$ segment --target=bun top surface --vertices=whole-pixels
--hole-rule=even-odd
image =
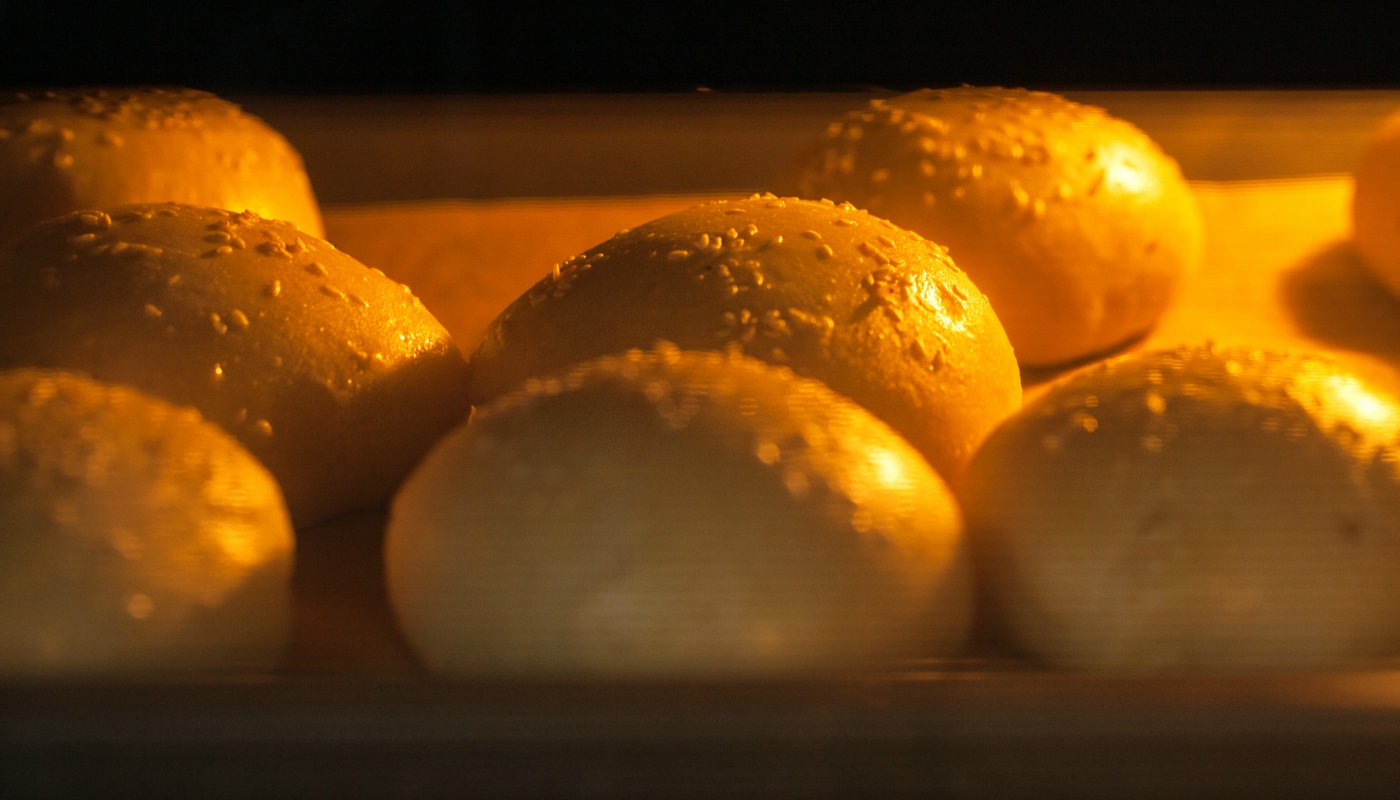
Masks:
[[[167,201],[252,211],[266,217],[291,221],[312,235],[323,236],[322,220],[299,154],[283,138],[260,119],[211,94],[190,89],[133,87],[121,89],[78,89],[29,93],[0,93],[0,243],[17,237],[32,223],[76,210],[145,202]]]
[[[856,401],[905,435],[940,469],[955,473],[989,427],[1020,404],[1019,374],[1006,336],[985,298],[938,245],[851,206],[756,195],[748,200],[715,202],[672,214],[624,232],[564,263],[513,304],[490,325],[472,358],[472,400],[480,404],[524,381],[597,356],[650,346],[662,338],[687,350],[710,351],[734,348],[771,364],[786,365]]]
[[[1052,390],[1006,424],[1008,434],[995,433],[988,444],[1008,439],[1014,429],[1020,441],[1037,441],[1048,459],[1073,461],[1078,449],[1103,447],[1138,452],[1148,458],[1180,450],[1201,453],[1247,446],[1245,442],[1267,440],[1294,446],[1298,452],[1335,452],[1359,459],[1400,460],[1400,402],[1367,384],[1326,358],[1314,355],[1243,348],[1223,348],[1208,344],[1112,359]]]

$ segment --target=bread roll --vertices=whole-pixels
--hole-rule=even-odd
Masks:
[[[1060,365],[1113,349],[1149,331],[1166,308],[1182,271],[1196,267],[1202,255],[1203,224],[1199,209],[1175,162],[1136,127],[1101,110],[1043,92],[965,87],[941,91],[925,90],[882,101],[832,124],[799,163],[783,191],[850,202],[946,246],[952,256],[990,300],[1023,366]]]
[[[277,666],[285,648],[290,616],[288,583],[294,544],[287,513],[275,480],[241,446],[193,410],[178,408],[125,387],[101,384],[70,373],[17,369],[0,373],[0,675],[38,677],[181,671],[267,671]]]
[[[1395,652],[1400,643],[1400,404],[1326,361],[1309,356],[1204,346],[1188,347],[1108,362],[1062,384],[1012,418],[989,438],[969,470],[962,497],[974,546],[999,617],[1014,642],[1053,665],[1069,668],[1135,670],[1329,667]]]
[[[290,221],[312,236],[324,236],[319,210],[298,153],[277,133],[259,119],[210,94],[186,89],[131,88],[74,90],[25,94],[0,94],[0,245],[17,237],[36,222],[78,210],[138,203],[171,201],[243,211],[248,209],[264,217]]]
[[[874,666],[896,656],[947,653],[961,645],[969,623],[970,585],[957,508],[946,486],[911,447],[868,413],[814,381],[735,355],[684,353],[663,342],[652,352],[603,357],[501,397],[441,443],[409,479],[393,504],[386,548],[389,592],[403,629],[430,669],[445,674],[541,677],[587,676],[664,678],[819,673]]]
[[[1400,111],[1386,119],[1369,144],[1356,170],[1353,215],[1356,245],[1373,274],[1396,296],[1400,298]]]
[[[278,478],[298,528],[349,510],[383,503],[432,444],[465,417],[465,363],[445,331],[405,288],[286,223],[262,220],[252,213],[159,203],[77,213],[39,225],[0,254],[0,366],[56,367],[81,371],[105,381],[129,384],[173,403],[192,406],[240,440]]]
[[[911,441],[946,478],[955,479],[983,437],[1020,403],[1020,380],[1015,359],[1000,325],[982,295],[935,244],[853,208],[756,195],[748,200],[715,202],[672,214],[618,235],[563,264],[505,310],[488,328],[472,357],[471,397],[481,405],[529,378],[555,372],[589,358],[650,345],[660,337],[690,350],[742,349],[744,353],[819,380],[865,407]]]

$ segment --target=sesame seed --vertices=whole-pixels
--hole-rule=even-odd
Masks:
[[[828,245],[824,244],[817,248],[816,253],[817,257],[823,259],[831,257],[834,253],[833,249]]]

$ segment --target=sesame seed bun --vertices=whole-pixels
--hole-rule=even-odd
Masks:
[[[715,202],[672,214],[622,233],[568,261],[505,310],[488,328],[472,357],[471,396],[480,405],[525,381],[597,356],[650,346],[657,338],[672,341],[685,350],[718,350],[729,347],[820,381],[865,407],[907,438],[944,476],[954,480],[988,431],[1020,405],[1020,380],[1014,356],[1000,325],[981,293],[936,244],[851,207],[756,195],[748,200]]]
[[[941,91],[925,90],[880,101],[833,124],[801,159],[784,189],[808,198],[829,197],[865,208],[943,245],[989,299],[1024,366],[1053,366],[1111,350],[1147,332],[1167,307],[1181,273],[1200,263],[1204,228],[1199,209],[1175,162],[1134,126],[1101,110],[1043,92],[965,87]]]
[[[294,538],[276,481],[240,445],[192,409],[178,408],[125,387],[101,384],[75,374],[34,370],[0,371],[0,637],[0,675],[37,677],[155,672],[266,671],[277,667],[285,648],[290,616],[289,583]]]
[[[970,580],[956,504],[945,484],[904,440],[866,412],[818,383],[734,354],[685,353],[663,342],[653,352],[602,357],[499,398],[441,443],[414,473],[394,501],[386,546],[389,593],[403,630],[432,671],[454,675],[688,677],[822,673],[875,666],[900,656],[948,653],[962,645],[970,620]]]
[[[1014,643],[1058,667],[1133,670],[1326,667],[1394,653],[1400,643],[1400,404],[1322,358],[1206,346],[1182,348],[1107,362],[1061,385],[1013,417],[989,438],[970,468],[961,498],[995,614]]]
[[[139,203],[170,201],[253,212],[265,217],[290,221],[312,236],[324,237],[320,213],[298,153],[276,131],[235,105],[204,92],[185,89],[131,88],[0,94],[0,245],[17,237],[36,222],[79,210]]]
[[[1400,113],[1395,113],[1384,121],[1364,152],[1355,174],[1355,191],[1352,208],[1356,245],[1373,274],[1396,296],[1400,296]]]
[[[464,361],[444,330],[405,288],[286,223],[263,220],[252,213],[158,203],[76,213],[40,224],[0,253],[0,366],[54,367],[82,371],[104,381],[129,384],[171,402],[194,407],[237,438],[277,476],[298,528],[347,510],[383,503],[432,443],[466,416]]]

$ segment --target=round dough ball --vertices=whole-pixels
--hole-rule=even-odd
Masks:
[[[160,203],[78,213],[40,224],[0,254],[0,366],[57,367],[85,372],[100,380],[129,384],[175,404],[192,406],[240,440],[278,478],[297,527],[302,527],[344,511],[384,503],[431,445],[465,417],[466,364],[445,331],[405,288],[286,223],[263,220],[251,213]]]
[[[1356,171],[1353,216],[1356,246],[1373,273],[1393,294],[1400,297],[1400,111],[1385,120],[1367,148]]]
[[[0,371],[0,675],[39,677],[166,671],[268,671],[278,666],[285,648],[290,619],[289,583],[294,539],[279,489],[267,471],[240,445],[191,409],[178,408],[125,387],[102,384],[71,373],[34,370]]]
[[[433,671],[457,675],[552,677],[587,676],[664,678],[823,673],[878,665],[898,656],[948,653],[962,645],[970,621],[970,572],[962,545],[960,516],[949,490],[914,449],[871,415],[819,383],[738,355],[684,353],[663,342],[654,351],[599,358],[500,398],[442,443],[414,473],[393,503],[386,550],[389,593],[405,634]]]
[[[659,338],[697,352],[735,347],[752,356],[819,380],[865,407],[907,438],[947,478],[955,481],[986,433],[1021,404],[1020,376],[1010,344],[984,297],[937,245],[851,207],[756,195],[748,200],[715,202],[675,213],[622,233],[568,261],[505,310],[488,328],[471,359],[471,398],[479,406],[527,379],[552,373],[592,357],[650,346]]]
[[[1400,646],[1400,404],[1326,361],[1308,356],[1203,346],[1182,348],[1107,362],[1061,385],[1009,420],[990,437],[970,467],[962,497],[974,549],[1000,621],[1014,643],[1058,667],[1128,670],[1325,667],[1392,653]]]
[[[848,201],[942,244],[990,300],[1024,366],[1056,366],[1114,349],[1149,331],[1168,305],[1181,273],[1199,265],[1203,246],[1203,223],[1199,208],[1176,163],[1134,126],[1103,111],[1042,92],[966,87],[941,91],[925,90],[880,101],[833,124],[800,163],[785,192]]]
[[[169,201],[253,212],[265,217],[290,221],[313,236],[324,236],[321,215],[299,155],[276,131],[231,103],[204,92],[185,89],[130,88],[0,95],[0,244],[17,238],[36,222],[79,210],[131,204]]]

